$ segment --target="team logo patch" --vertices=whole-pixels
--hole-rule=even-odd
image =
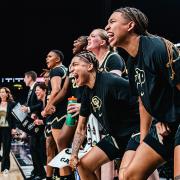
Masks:
[[[97,110],[100,111],[102,104],[102,102],[100,98],[96,96],[95,95],[92,99],[91,103],[94,111],[95,113]]]

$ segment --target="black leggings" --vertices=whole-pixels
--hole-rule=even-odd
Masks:
[[[12,137],[11,136],[11,129],[8,127],[0,127],[0,134],[2,146],[3,152],[1,164],[1,171],[5,171],[3,170],[8,169],[9,171],[10,165],[10,157],[11,141]]]

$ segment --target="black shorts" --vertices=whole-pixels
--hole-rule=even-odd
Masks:
[[[52,135],[51,124],[52,123],[47,123],[45,127],[44,132],[45,137],[48,137]]]
[[[51,127],[55,129],[61,129],[63,126],[66,119],[66,115],[62,114],[64,115],[56,113],[54,114],[53,114],[50,116],[46,118],[46,124],[49,125],[51,124]]]
[[[128,144],[126,148],[126,151],[131,150],[136,151],[136,150],[138,147],[140,143],[140,132],[136,132],[138,133],[133,133],[129,141],[128,140]]]
[[[108,135],[107,135],[95,145],[98,146],[101,150],[105,152],[105,153],[108,157],[111,160],[115,160],[113,159],[119,158],[121,159],[122,158],[124,153],[126,149],[126,147],[131,136],[131,135],[126,136],[119,138],[113,138],[112,136]]]
[[[51,127],[54,129],[61,129],[63,127],[64,123],[66,120],[66,115],[62,115],[64,116],[56,116],[52,119],[51,123]]]
[[[54,114],[51,116],[47,117],[46,122],[45,130],[44,131],[45,137],[48,137],[52,135],[52,128],[55,129],[61,129],[63,126],[66,119],[66,115],[60,117],[56,115],[58,114]]]
[[[164,137],[162,141],[161,139],[157,132],[155,124],[151,126],[149,134],[145,137],[144,142],[147,144],[160,155],[161,155],[163,159],[167,161],[171,159],[173,157],[174,147],[178,145],[180,145],[180,128],[178,128],[178,123],[169,123],[168,125],[171,131],[169,135]]]

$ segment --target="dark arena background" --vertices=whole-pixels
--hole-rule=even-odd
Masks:
[[[46,55],[51,49],[58,49],[63,51],[65,57],[64,64],[68,66],[72,57],[72,52],[73,42],[79,35],[88,35],[94,28],[104,28],[106,25],[110,14],[117,8],[126,6],[135,7],[139,9],[146,14],[149,20],[149,33],[160,35],[175,43],[180,43],[180,0],[52,0],[46,1],[40,0],[30,1],[25,1],[19,6],[8,3],[4,4],[0,7],[2,12],[0,17],[1,25],[1,44],[0,87],[5,86],[10,88],[15,99],[17,101],[24,103],[27,95],[28,88],[26,88],[23,79],[25,71],[33,70],[37,72],[38,76],[38,81],[42,80],[40,76],[42,69],[46,67],[45,61]],[[169,167],[169,165],[165,165],[164,168],[159,171],[161,176],[167,179],[171,176],[172,171]],[[168,162],[170,165],[172,162]]]
[[[0,82],[1,86],[9,86],[12,90],[17,98],[22,96],[24,85],[22,80],[20,83],[22,87],[19,86],[19,81],[7,80],[2,81],[2,78],[23,78],[25,72],[31,70],[35,70],[39,75],[46,66],[45,63],[45,57],[49,50],[54,49],[58,49],[62,50],[65,56],[64,64],[68,65],[72,57],[72,50],[73,40],[82,35],[87,35],[95,28],[105,28],[109,15],[116,9],[120,7],[129,6],[138,8],[146,14],[149,20],[149,32],[163,36],[175,43],[180,42],[180,24],[179,26],[180,15],[179,10],[180,4],[180,0],[159,0],[157,1],[153,0],[149,1],[139,0],[100,0],[82,1],[78,0],[74,1],[71,0],[61,1],[56,0],[48,1],[37,0],[39,1],[26,1],[21,5],[9,4],[7,3],[0,7],[6,13],[1,16],[2,31],[1,34],[2,37],[0,75]]]

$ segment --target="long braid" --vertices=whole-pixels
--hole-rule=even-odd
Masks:
[[[170,79],[173,80],[175,79],[176,71],[177,71],[175,67],[175,63],[177,63],[177,65],[179,60],[180,62],[180,51],[175,47],[173,43],[168,40],[164,38],[161,39],[163,40],[166,47],[167,52],[168,56],[168,63],[167,61],[166,66],[170,71]]]

